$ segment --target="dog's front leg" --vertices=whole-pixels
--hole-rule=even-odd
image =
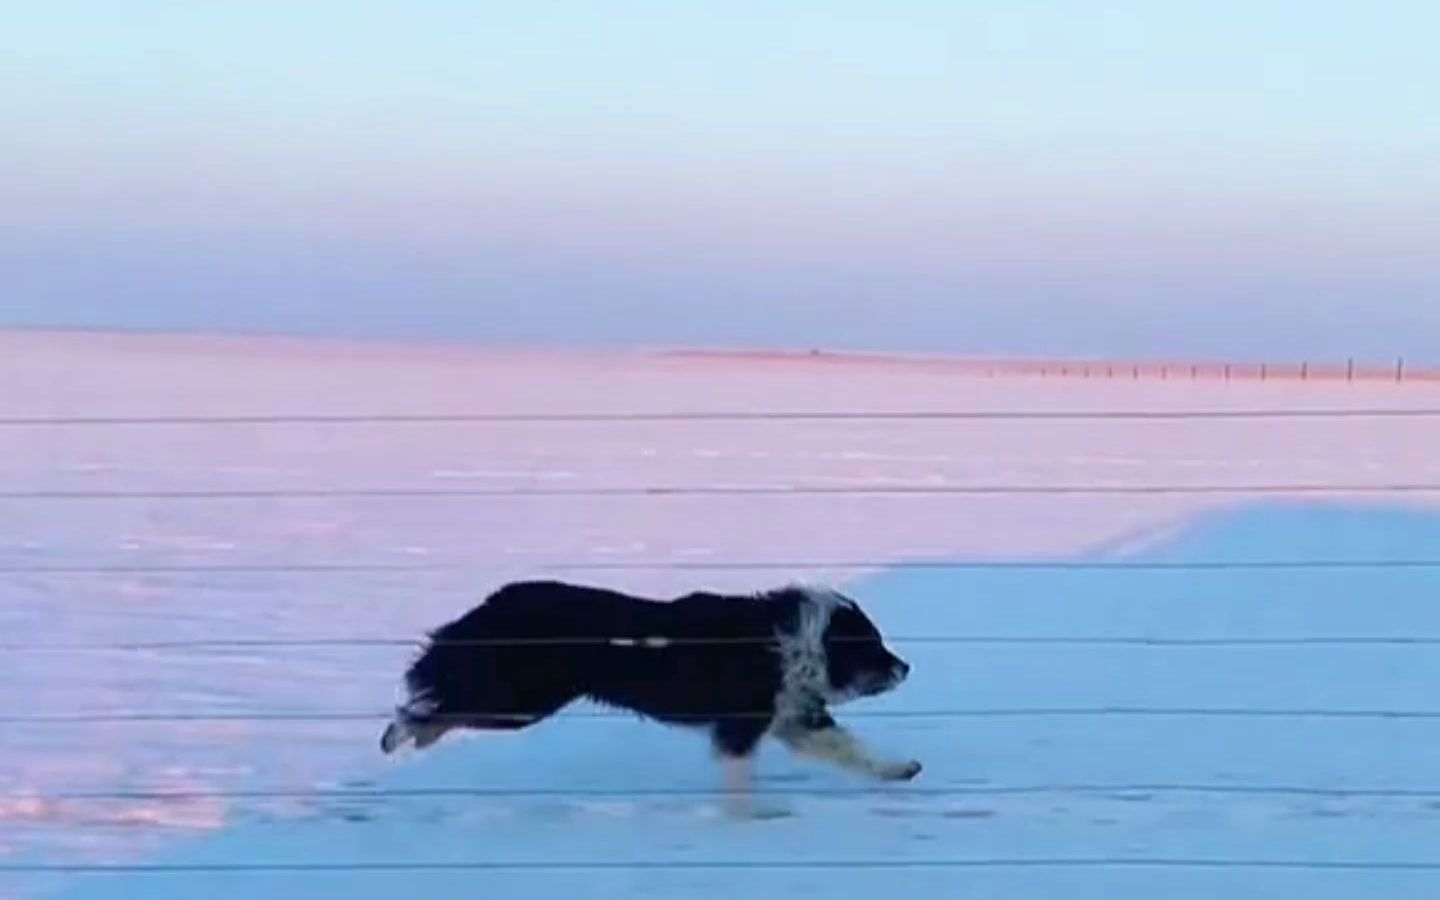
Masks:
[[[780,725],[775,731],[776,737],[799,755],[829,762],[844,769],[888,781],[908,781],[917,776],[923,768],[918,761],[886,761],[875,757],[860,740],[839,724],[827,713],[823,712]]]

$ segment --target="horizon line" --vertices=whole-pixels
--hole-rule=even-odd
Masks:
[[[1269,360],[1163,355],[1065,355],[1034,353],[914,351],[773,345],[633,344],[519,343],[488,343],[480,339],[406,336],[384,337],[296,331],[231,329],[0,325],[0,339],[27,338],[159,341],[170,343],[213,342],[238,348],[271,345],[277,349],[299,345],[322,349],[394,350],[572,357],[647,358],[729,362],[939,368],[972,375],[1061,377],[1096,380],[1155,379],[1182,380],[1224,378],[1250,380],[1440,380],[1440,364],[1413,364],[1400,354],[1381,363],[1372,357],[1276,358]]]

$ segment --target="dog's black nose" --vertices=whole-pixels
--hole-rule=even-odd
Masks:
[[[910,671],[910,665],[900,660],[895,667],[895,676],[897,681],[902,680],[907,677]]]

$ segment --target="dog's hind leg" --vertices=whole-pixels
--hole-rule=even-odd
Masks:
[[[384,731],[380,736],[380,753],[394,753],[406,744],[413,743],[417,747],[427,747],[441,738],[446,731],[437,727],[413,723],[397,716],[396,720],[384,727]]]
[[[402,716],[398,716],[395,720],[388,724],[381,737],[380,742],[382,752],[389,755],[409,743],[413,743],[417,749],[423,749],[435,743],[454,726],[436,722],[417,722],[408,720]]]
[[[487,680],[482,678],[457,691],[453,681],[443,682],[439,689],[426,685],[416,691],[405,704],[397,708],[394,720],[386,727],[380,741],[382,752],[389,754],[412,742],[417,750],[429,747],[451,731],[458,729],[486,731],[515,731],[531,726],[551,716],[577,698],[578,692],[567,681],[519,680]]]
[[[411,742],[417,750],[424,749],[439,741],[444,735],[455,729],[469,729],[487,731],[506,731],[523,729],[540,721],[552,714],[555,710],[546,709],[520,713],[472,713],[444,716],[443,720],[408,717],[402,712],[386,728],[381,737],[380,745],[383,752],[389,754]]]

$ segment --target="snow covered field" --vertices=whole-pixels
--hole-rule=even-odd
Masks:
[[[873,896],[884,890],[972,897],[1433,897],[1440,882],[1440,702],[1440,629],[1440,570],[1425,567],[1185,568],[1196,562],[1440,560],[1440,524],[1425,493],[1354,492],[1341,496],[1235,493],[955,493],[964,487],[1358,485],[1440,482],[1440,417],[1255,419],[104,424],[14,423],[0,426],[0,758],[0,897],[378,897],[450,886],[486,895],[677,896]],[[796,577],[841,580],[866,603],[916,670],[901,692],[854,706],[849,721],[870,740],[927,763],[914,785],[880,791],[772,751],[761,765],[766,785],[794,816],[740,826],[715,817],[716,774],[695,737],[583,711],[523,735],[466,739],[399,762],[381,759],[374,743],[409,647],[273,644],[334,638],[410,639],[501,581],[562,568],[568,576],[649,591],[762,586]],[[1440,406],[1436,386],[972,378],[936,366],[480,353],[451,349],[172,338],[0,335],[0,420],[119,416],[765,411],[1366,409]],[[491,490],[701,486],[938,487],[936,494],[501,496]],[[97,497],[106,493],[334,489],[469,490],[470,496]],[[19,869],[74,864],[202,867],[198,872],[65,873]],[[993,560],[1109,562],[1116,567],[973,567]],[[251,863],[321,865],[309,871],[204,872]],[[322,867],[360,861],[383,868],[358,873]]]

